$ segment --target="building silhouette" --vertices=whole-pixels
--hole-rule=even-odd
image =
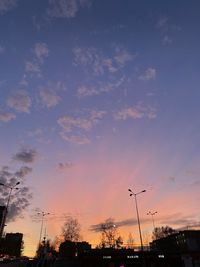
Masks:
[[[75,242],[65,241],[60,246],[58,259],[55,263],[54,267],[66,266],[93,267],[142,267],[200,267],[200,231],[196,230],[187,230],[173,233],[168,236],[155,240],[151,244],[150,249],[145,251],[123,248],[118,249],[112,248],[106,248],[92,249],[87,242]]]
[[[76,242],[68,241],[68,240],[61,243],[59,249],[59,256],[65,258],[72,259],[78,257],[83,254],[90,250],[91,250],[91,246],[88,242],[84,241],[80,242]]]
[[[200,252],[200,230],[183,230],[185,231],[180,231],[167,236],[166,237],[155,240],[150,244],[151,250],[156,251],[160,251],[169,253],[170,252],[188,253],[195,252]]]
[[[200,230],[183,230],[185,231],[180,231],[172,234],[163,238],[157,239],[159,240],[154,240],[150,245],[152,251],[169,255],[176,253],[180,255],[181,258],[185,265],[183,266],[191,266],[191,267],[195,266],[200,266]]]
[[[22,250],[23,246],[23,234],[21,233],[7,233],[6,236],[1,239],[0,248],[1,246],[0,252],[1,250],[1,254],[17,257],[20,257],[21,255]]]

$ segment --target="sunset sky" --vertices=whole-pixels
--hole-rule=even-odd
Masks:
[[[200,222],[200,69],[200,2],[196,0],[176,0],[172,1],[142,0],[0,0],[0,182],[11,185],[20,180],[20,190],[13,191],[10,206],[10,220],[5,228],[5,232],[20,232],[24,234],[25,248],[24,255],[34,255],[38,243],[41,223],[40,218],[34,218],[38,210],[51,213],[45,222],[46,234],[52,241],[56,235],[60,235],[65,216],[71,215],[77,218],[81,224],[83,239],[94,245],[99,242],[99,233],[92,232],[89,228],[113,217],[126,244],[129,233],[133,233],[136,244],[139,240],[134,200],[129,197],[128,187],[136,193],[145,189],[145,193],[137,196],[144,240],[152,234],[152,220],[146,215],[149,210],[158,212],[155,217],[155,226],[168,225],[177,229],[191,224],[198,226]],[[0,204],[5,206],[9,191],[1,185],[0,190]]]

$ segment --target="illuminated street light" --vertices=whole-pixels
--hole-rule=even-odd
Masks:
[[[157,211],[153,212],[149,211],[147,214],[147,215],[151,215],[152,219],[153,229],[155,229],[154,215],[157,214]]]
[[[142,252],[143,250],[143,244],[141,230],[139,215],[137,201],[137,195],[138,195],[142,193],[146,192],[146,190],[143,190],[137,193],[135,193],[130,189],[127,190],[130,192],[130,196],[134,196],[136,209],[137,217],[139,232],[141,247]]]
[[[6,184],[2,183],[0,183],[0,186],[2,186],[6,187],[10,189],[7,202],[6,207],[5,213],[4,215],[4,219],[3,217],[2,222],[0,228],[0,237],[2,237],[3,232],[6,221],[7,216],[10,202],[11,196],[13,190],[17,190],[20,188],[16,187],[16,186],[20,184],[19,180],[14,186],[10,186]]]

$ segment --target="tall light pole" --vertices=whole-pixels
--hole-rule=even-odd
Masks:
[[[6,184],[2,183],[0,183],[0,186],[4,186],[8,188],[9,188],[10,192],[9,190],[8,198],[6,206],[5,214],[2,220],[0,231],[1,237],[2,237],[3,232],[6,221],[7,216],[10,202],[11,196],[13,190],[17,190],[20,189],[16,186],[20,184],[19,180],[18,182],[16,182],[14,186],[10,186]]]
[[[152,219],[153,229],[155,229],[154,215],[157,214],[157,211],[153,212],[149,211],[147,214],[147,215],[151,215]]]
[[[44,217],[50,214],[51,213],[49,213],[42,211],[43,212],[39,212],[36,214],[41,215],[41,224],[40,233],[38,247],[39,249],[40,245],[42,236],[43,229]]]
[[[146,192],[146,190],[143,190],[137,193],[135,193],[130,189],[127,190],[130,192],[130,197],[133,196],[134,196],[135,202],[136,211],[138,224],[139,233],[141,246],[141,250],[143,251],[143,244],[141,230],[139,215],[138,208],[137,199],[137,195],[141,194],[142,193]]]

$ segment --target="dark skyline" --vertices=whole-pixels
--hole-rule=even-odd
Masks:
[[[196,0],[157,1],[121,0],[0,0],[0,151],[0,182],[12,182],[10,172],[20,180],[21,190],[11,200],[11,204],[17,199],[20,204],[15,203],[11,212],[13,221],[8,223],[7,232],[24,232],[25,254],[31,255],[35,253],[40,231],[40,222],[32,221],[32,216],[36,208],[52,214],[45,225],[48,237],[52,239],[60,233],[64,215],[69,214],[77,218],[81,224],[83,239],[94,245],[98,243],[99,235],[90,229],[108,218],[113,218],[120,224],[120,231],[126,241],[130,232],[134,234],[138,243],[139,239],[134,204],[127,191],[130,187],[136,192],[146,189],[146,192],[138,197],[138,202],[142,231],[145,236],[150,236],[152,229],[151,218],[145,214],[150,210],[156,210],[155,225],[167,224],[177,229],[188,225],[199,225],[200,147],[199,103],[200,95],[199,57],[200,37],[199,29],[200,19],[199,12],[200,2]],[[0,187],[0,205],[5,204],[6,199],[5,188]],[[27,197],[20,201],[20,192]]]

